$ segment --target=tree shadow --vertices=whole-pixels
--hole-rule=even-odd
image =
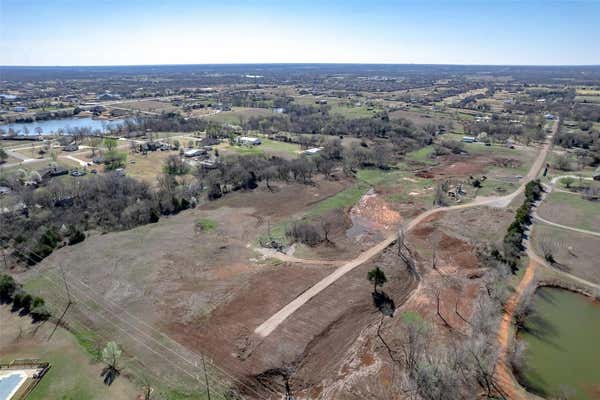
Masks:
[[[521,371],[514,371],[517,379],[527,390],[535,394],[544,398],[548,396],[547,388],[548,384],[540,375],[534,368],[527,367]]]
[[[102,370],[101,375],[102,378],[103,376],[103,383],[108,386],[110,386],[114,381],[120,374],[120,373],[121,372],[112,366],[107,366]]]
[[[551,322],[539,315],[533,313],[527,317],[526,322],[521,329],[524,332],[549,345],[560,351],[565,351],[565,348],[552,339],[558,337],[558,330]]]
[[[385,292],[382,291],[372,292],[373,302],[376,308],[383,314],[392,318],[396,307],[393,299],[388,296]]]

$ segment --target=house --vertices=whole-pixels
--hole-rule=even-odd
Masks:
[[[546,115],[545,113],[544,118],[548,120],[552,120],[554,119],[554,115],[549,113],[547,114]]]
[[[71,152],[76,151],[80,148],[79,147],[77,144],[69,144],[64,146],[63,146],[62,150],[67,152]]]
[[[255,137],[252,137],[242,136],[236,139],[239,144],[245,145],[249,145],[253,146],[260,145],[261,143],[260,139]]]
[[[321,148],[311,148],[302,152],[302,154],[309,155],[314,155],[318,153],[323,149]]]
[[[13,111],[18,112],[25,112],[29,109],[27,107],[23,106],[17,106],[13,108]]]
[[[205,149],[190,149],[184,152],[184,156],[187,157],[191,158],[192,157],[196,157],[205,155],[207,153]]]
[[[476,138],[471,136],[463,136],[462,141],[462,142],[469,143],[474,143],[476,140]]]
[[[68,170],[60,167],[58,166],[54,166],[41,171],[40,170],[40,174],[42,178],[43,179],[48,179],[68,174]]]
[[[11,192],[11,189],[8,187],[4,186],[0,186],[0,196],[5,195]]]
[[[592,175],[593,180],[598,181],[600,181],[600,165],[594,172]]]

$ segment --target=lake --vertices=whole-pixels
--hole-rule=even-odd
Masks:
[[[49,134],[56,133],[62,129],[66,134],[70,129],[83,128],[88,128],[92,130],[99,130],[103,132],[110,127],[122,124],[123,120],[110,120],[112,121],[94,119],[90,117],[80,118],[72,118],[48,120],[43,120],[32,122],[23,122],[0,125],[0,128],[6,132],[11,128],[22,135],[27,134],[32,135],[36,135],[36,128],[42,128],[42,134]],[[27,129],[28,133],[25,133],[25,128]]]
[[[556,288],[543,287],[537,290],[532,301],[533,314],[527,318],[524,329],[518,332],[518,339],[527,342],[525,362],[526,367],[523,385],[530,390],[546,397],[558,396],[561,391],[572,394],[567,398],[574,400],[592,400],[600,398],[600,304],[580,294]]]

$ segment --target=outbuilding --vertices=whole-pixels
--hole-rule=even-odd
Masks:
[[[304,151],[302,153],[306,155],[314,155],[318,153],[323,149],[319,147],[320,148],[311,148]]]
[[[238,143],[245,145],[249,145],[254,146],[262,144],[260,139],[255,137],[242,136],[237,139]]]
[[[198,157],[206,154],[206,150],[204,149],[190,149],[184,152],[184,156],[187,157],[191,158],[194,157]]]

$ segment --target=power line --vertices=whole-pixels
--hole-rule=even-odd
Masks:
[[[150,347],[148,344],[141,341],[134,335],[111,321],[106,317],[98,313],[95,313],[100,317],[116,328],[120,330],[126,335],[128,336],[135,342],[146,348],[149,351],[161,359],[166,361],[195,380],[197,380],[197,376],[193,375],[188,371],[180,366],[179,364],[175,363],[162,355]],[[61,289],[57,282],[45,275],[41,275],[46,279],[50,281],[56,288]],[[84,307],[92,313],[94,313],[94,310],[83,302],[79,302],[78,305],[82,305]],[[95,331],[92,327],[90,330]],[[143,365],[141,361],[138,362]],[[225,398],[222,395],[221,398]]]
[[[182,345],[170,337],[129,312],[121,306],[110,300],[106,299],[91,287],[84,282],[67,272],[67,274],[84,286],[90,291],[103,298],[104,302],[110,302],[115,307],[122,311],[132,319],[143,325],[157,334],[175,344],[180,348]],[[183,356],[178,352],[168,347],[137,327],[120,317],[116,317],[125,323],[165,349],[196,368],[198,368],[197,362],[193,362]],[[264,395],[261,395],[258,391],[247,384],[241,381],[213,363],[209,362],[210,366],[232,380],[232,381],[241,385],[255,394],[260,398],[267,399]],[[82,290],[77,288],[80,292],[85,294],[92,301],[102,307],[105,311],[111,312],[106,307]],[[262,386],[273,395],[280,396],[281,394],[266,386]],[[27,247],[23,247],[35,256],[41,259],[39,254]],[[23,251],[17,250],[22,256],[31,261],[35,261],[29,256],[23,253]],[[184,347],[184,349],[200,358],[204,356]],[[111,324],[122,330],[124,330],[112,322]],[[39,268],[37,273],[44,274]],[[217,385],[224,386],[221,382],[217,382]],[[217,378],[212,377],[213,380]]]
[[[76,304],[80,304],[92,313],[97,315],[132,339],[134,342],[139,344],[158,357],[166,361],[195,380],[199,382],[198,376],[193,374],[168,358],[162,355],[152,348],[146,343],[140,340],[139,337],[128,331],[116,323],[109,320],[109,318],[94,310],[83,301]],[[152,342],[161,346],[197,368],[198,366],[190,363],[190,361],[173,350],[165,346],[149,335],[145,334]],[[40,271],[37,272],[51,282],[60,290],[60,285],[46,274]],[[221,387],[227,392],[228,387],[211,376],[210,378],[214,384]],[[110,310],[103,306],[92,298],[89,299],[104,309],[109,314],[111,314]],[[120,319],[129,326],[134,328],[140,331],[139,328],[134,327],[126,321]],[[220,398],[225,399],[224,395],[219,393]],[[23,256],[29,259],[25,254],[19,251]],[[74,296],[77,300],[77,296]]]

